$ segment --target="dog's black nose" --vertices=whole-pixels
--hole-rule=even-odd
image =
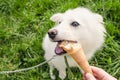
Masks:
[[[54,39],[57,34],[57,30],[55,29],[48,31],[48,34],[51,39]]]

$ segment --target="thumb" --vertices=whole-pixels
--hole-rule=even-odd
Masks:
[[[86,80],[96,80],[92,74],[88,73],[86,73],[85,77],[86,75]]]

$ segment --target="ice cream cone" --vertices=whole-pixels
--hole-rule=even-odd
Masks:
[[[87,59],[85,55],[81,45],[77,43],[70,42],[66,41],[65,41],[61,43],[60,47],[61,47],[69,54],[70,54],[77,63],[85,73],[91,73],[92,75],[92,72]]]

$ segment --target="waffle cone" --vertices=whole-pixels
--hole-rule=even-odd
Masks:
[[[69,54],[70,54],[77,63],[85,73],[91,73],[92,75],[92,72],[87,59],[82,48],[80,44],[71,42],[70,42],[65,41],[61,43],[60,47],[61,47]]]

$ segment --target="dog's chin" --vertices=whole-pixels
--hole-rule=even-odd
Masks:
[[[62,47],[61,49],[60,44],[64,41],[76,42],[75,43],[78,41],[68,40],[58,40],[60,41],[53,41],[58,43],[57,44],[55,48],[55,53],[58,55],[62,55],[66,53],[66,52]]]

